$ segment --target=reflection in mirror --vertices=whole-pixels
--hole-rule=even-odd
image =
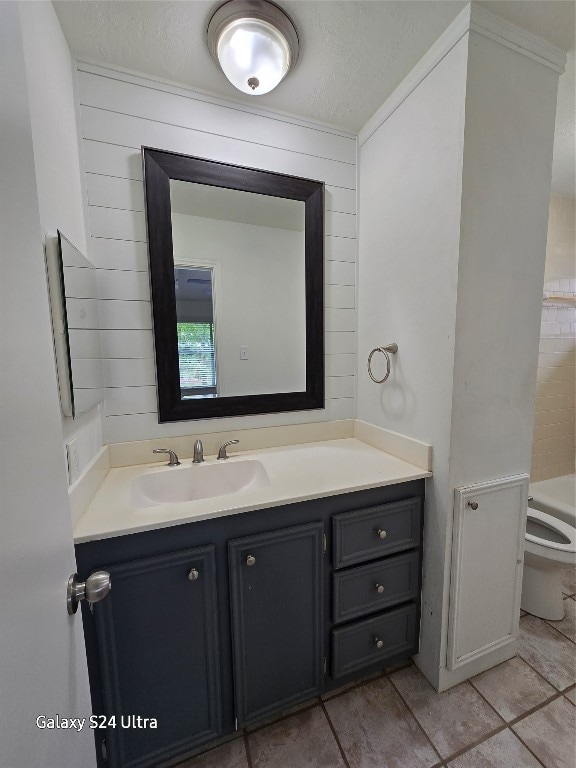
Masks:
[[[217,395],[216,354],[214,327],[213,282],[213,268],[195,268],[175,267],[175,284],[180,385],[182,398],[201,397],[213,397]]]
[[[53,333],[61,406],[63,414],[74,418],[90,409],[103,400],[103,377],[101,360],[98,304],[95,271],[91,263],[59,230],[57,237],[46,237],[46,262],[49,287]]]
[[[306,344],[304,202],[219,187],[171,180],[170,189],[181,398],[220,397],[300,391],[306,388]]]

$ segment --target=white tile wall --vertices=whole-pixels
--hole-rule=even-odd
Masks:
[[[111,443],[212,431],[353,418],[355,414],[356,319],[356,138],[338,131],[202,96],[184,89],[106,69],[80,64],[78,78],[85,179],[89,207],[90,253],[98,272],[106,399],[104,407],[104,441]],[[316,179],[326,182],[325,294],[326,356],[326,406],[325,410],[167,424],[157,423],[154,360],[141,157],[142,145]]]
[[[541,338],[540,342],[531,477],[532,482],[575,472],[576,454],[576,425],[575,421],[576,389],[575,351],[576,343],[576,280],[575,203],[574,199],[551,195],[545,274],[544,295],[562,297],[557,301],[549,300],[545,302],[542,311]]]

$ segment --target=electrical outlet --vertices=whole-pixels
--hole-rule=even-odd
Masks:
[[[248,350],[247,346],[240,346],[240,359],[243,360],[248,360]]]
[[[66,448],[68,468],[68,477],[69,485],[72,485],[78,478],[80,474],[80,457],[77,438],[74,438],[67,443],[66,444]]]

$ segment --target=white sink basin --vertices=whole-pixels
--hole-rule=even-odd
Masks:
[[[262,488],[269,485],[270,481],[265,469],[259,460],[233,460],[211,464],[206,464],[172,468],[161,471],[153,471],[134,478],[132,486],[132,502],[135,507],[147,507],[163,504],[188,502],[200,499],[227,495],[241,490]]]

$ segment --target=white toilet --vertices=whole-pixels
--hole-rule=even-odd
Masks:
[[[521,608],[531,614],[547,620],[561,620],[564,616],[562,585],[562,569],[576,566],[576,528],[569,524],[545,512],[528,507],[527,515],[524,567]]]

